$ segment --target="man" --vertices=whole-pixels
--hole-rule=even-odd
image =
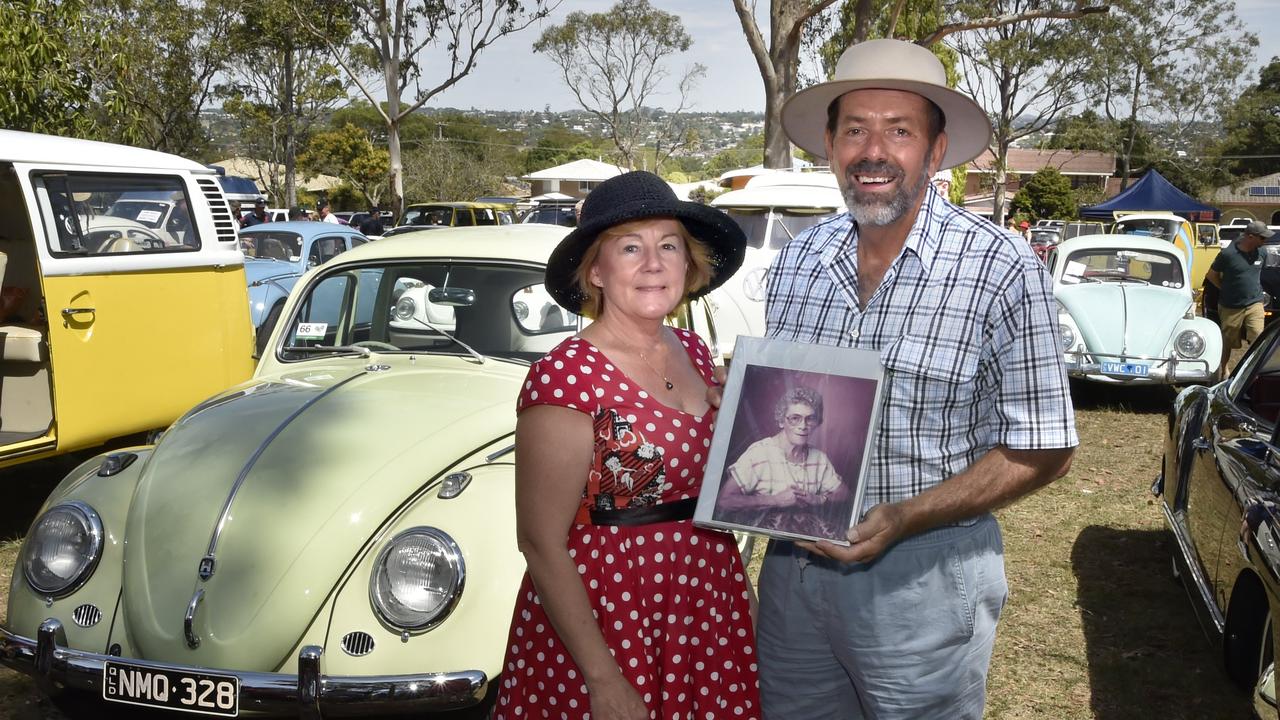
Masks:
[[[307,219],[306,212],[299,206],[291,206],[288,211],[288,215],[287,216],[289,221],[302,221]]]
[[[1262,259],[1258,248],[1275,233],[1260,221],[1249,222],[1240,238],[1222,250],[1215,258],[1206,274],[1206,280],[1217,288],[1217,313],[1223,336],[1223,344],[1220,371],[1224,378],[1228,372],[1232,351],[1238,348],[1247,349],[1263,330],[1265,315],[1265,298],[1260,279]]]
[[[369,208],[369,217],[361,221],[358,228],[361,233],[368,237],[383,236],[385,229],[382,222],[380,210],[376,204]]]
[[[173,240],[184,247],[199,247],[199,241],[192,229],[192,220],[185,193],[181,191],[175,191],[171,196],[174,205],[169,217],[166,228]]]
[[[341,221],[330,211],[328,202],[324,200],[320,200],[317,205],[317,210],[319,214],[319,220],[328,223],[342,225]]]
[[[255,199],[253,211],[240,220],[240,224],[241,228],[251,227],[255,225],[269,222],[270,219],[266,211],[266,197],[259,196]]]
[[[986,675],[998,621],[1007,593],[999,528],[991,512],[1067,473],[1077,440],[1047,271],[1028,246],[989,222],[948,203],[929,182],[935,172],[969,161],[986,148],[992,130],[985,112],[972,100],[946,87],[944,67],[928,49],[900,40],[875,40],[852,46],[840,58],[833,80],[798,92],[783,106],[782,125],[795,144],[829,160],[849,211],[812,228],[782,249],[768,275],[767,320],[770,337],[879,351],[885,371],[880,418],[863,476],[864,500],[847,544],[772,542],[762,571],[758,637],[763,708],[766,719],[979,718],[983,714]]]

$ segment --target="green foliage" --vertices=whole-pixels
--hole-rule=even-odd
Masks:
[[[1043,168],[1030,178],[1021,188],[1011,202],[1011,207],[1014,212],[1024,214],[1032,218],[1075,219],[1078,214],[1078,205],[1069,180],[1057,170],[1053,168]]]
[[[1230,159],[1229,170],[1238,176],[1253,177],[1275,172],[1277,167],[1275,156],[1280,154],[1280,58],[1272,58],[1271,62],[1261,71],[1258,83],[1244,92],[1228,109],[1225,120],[1225,138],[1220,147],[1222,155],[1251,156],[1272,156],[1268,157],[1242,157]]]
[[[307,150],[298,157],[299,166],[311,173],[332,175],[341,179],[362,195],[366,204],[378,204],[388,186],[389,168],[389,155],[386,150],[374,147],[365,131],[353,124],[348,123],[337,129],[314,133],[307,146]]]
[[[602,153],[595,143],[586,135],[570,130],[562,125],[555,125],[544,131],[534,144],[525,154],[523,166],[526,174],[578,160],[595,158]]]
[[[407,202],[471,200],[476,197],[487,195],[508,195],[510,191],[503,181],[507,168],[504,164],[493,159],[477,160],[448,142],[430,142],[408,150],[404,154],[405,197]]]
[[[706,69],[696,63],[684,72],[677,84],[679,106],[669,113],[656,113],[645,106],[658,94],[668,74],[665,65],[667,58],[690,49],[692,41],[678,16],[653,8],[647,0],[620,0],[605,13],[570,12],[563,24],[547,28],[532,47],[537,52],[544,53],[555,62],[580,106],[603,122],[624,166],[636,167],[645,150],[653,155],[655,169],[676,150],[697,141],[681,121],[679,112],[684,108],[689,91]]]
[[[97,57],[97,53],[86,53],[102,41],[84,20],[83,0],[12,0],[0,4],[0,51],[0,127],[55,134],[90,135],[93,129],[88,111],[95,101],[92,82],[94,71],[85,65],[86,56]]]
[[[699,186],[690,191],[689,196],[689,201],[700,203],[708,206],[712,200],[728,191],[728,189],[716,190],[711,190],[703,186]]]
[[[1079,114],[1064,116],[1058,119],[1054,127],[1053,134],[1044,145],[1050,149],[1060,149],[1096,151],[1116,153],[1119,149],[1123,131],[1120,125],[1101,116],[1092,109],[1086,109]]]

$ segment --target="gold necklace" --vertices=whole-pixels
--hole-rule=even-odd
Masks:
[[[642,360],[657,376],[661,377],[667,390],[673,390],[674,386],[664,373],[661,372],[648,361],[647,358],[643,352],[637,351]]]

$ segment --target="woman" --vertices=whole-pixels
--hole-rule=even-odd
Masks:
[[[716,503],[716,518],[734,523],[810,537],[843,540],[850,524],[852,509],[846,505],[851,495],[826,454],[812,445],[812,435],[823,422],[823,398],[816,390],[799,385],[782,393],[773,413],[779,431],[750,445],[728,469]]]
[[[731,535],[693,527],[691,520],[713,427],[705,390],[712,381],[712,357],[694,333],[663,326],[663,320],[682,303],[723,283],[742,264],[746,237],[726,215],[697,204],[678,201],[667,184],[655,175],[634,171],[603,182],[587,197],[579,224],[551,254],[545,288],[564,309],[595,320],[531,367],[518,404],[516,485],[517,537],[529,568],[517,599],[495,718],[589,717],[593,720],[645,720],[655,716],[760,718],[750,606],[745,572]]]

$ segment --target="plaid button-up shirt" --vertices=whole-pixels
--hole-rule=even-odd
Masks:
[[[930,186],[909,236],[864,309],[858,308],[857,229],[847,212],[818,225],[793,240],[778,254],[768,275],[767,314],[769,337],[878,351],[885,373],[879,424],[867,470],[862,513],[879,503],[902,501],[962,471],[997,444],[1013,449],[1063,448],[1078,445],[1048,273],[1026,242],[947,202]]]

